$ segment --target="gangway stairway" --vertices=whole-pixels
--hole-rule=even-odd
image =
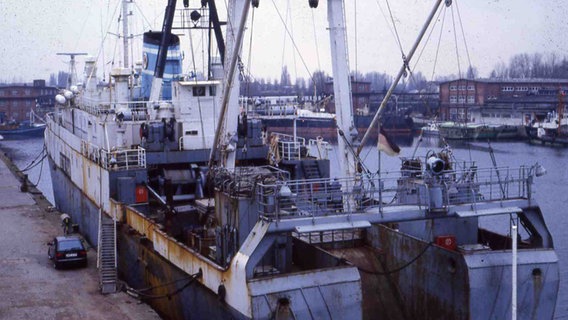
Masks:
[[[117,270],[116,247],[116,223],[114,220],[106,219],[101,219],[100,224],[99,238],[98,255],[99,281],[100,288],[102,294],[115,293],[117,290]]]

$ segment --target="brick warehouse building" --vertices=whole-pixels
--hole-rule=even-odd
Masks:
[[[377,92],[372,90],[370,81],[356,80],[352,78],[351,83],[353,111],[353,115],[374,115],[377,111],[387,91],[387,87]],[[394,92],[389,100],[388,105],[387,112],[394,112],[397,107],[407,110],[424,112],[427,111],[433,111],[438,109],[438,92],[419,92],[415,89],[414,92]],[[333,95],[333,81],[331,79],[325,83],[324,93],[326,96]],[[326,106],[326,112],[335,113],[335,104],[332,99]]]
[[[30,119],[30,114],[32,110],[41,115],[53,109],[55,101],[55,96],[58,92],[58,88],[46,86],[45,80],[34,80],[32,85],[10,85],[0,86],[0,123],[13,122],[19,122]]]
[[[521,122],[530,114],[543,115],[552,110],[556,110],[559,103],[559,94],[568,91],[568,80],[564,79],[478,79],[474,80],[468,79],[458,79],[440,83],[439,97],[440,101],[440,115],[442,120],[461,121],[475,121],[476,115],[484,118],[493,117],[511,118],[518,117]]]

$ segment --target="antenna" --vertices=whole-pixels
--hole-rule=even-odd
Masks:
[[[65,52],[61,53],[57,53],[57,55],[66,55],[70,57],[69,68],[69,76],[67,82],[67,89],[68,89],[73,85],[75,84],[75,76],[76,72],[75,67],[75,56],[80,55],[87,55],[87,53],[70,53]]]

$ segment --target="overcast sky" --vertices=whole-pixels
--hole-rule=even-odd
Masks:
[[[464,42],[467,46],[471,62],[485,78],[497,63],[507,63],[512,55],[520,53],[553,53],[560,57],[564,57],[568,42],[568,24],[564,21],[568,8],[568,1],[546,0],[454,0],[452,8],[446,9],[439,18],[417,67],[426,77],[463,73],[469,64]],[[111,59],[115,56],[116,63],[121,60],[119,42],[106,31],[117,32],[117,16],[113,15],[120,0],[83,0],[31,1],[2,0],[0,4],[0,27],[3,37],[0,64],[0,79],[6,81],[19,80],[48,79],[49,74],[67,70],[67,58],[55,55],[60,52],[85,52],[107,61],[106,68],[98,67],[108,73]],[[250,13],[242,55],[243,61],[255,78],[280,78],[281,68],[286,65],[292,78],[304,77],[320,68],[331,74],[326,1],[322,0],[318,9],[309,9],[307,0],[261,0],[259,8]],[[401,55],[392,27],[391,12],[404,53],[408,52],[435,1],[431,0],[391,0],[387,2],[383,0],[347,0],[346,7],[350,68],[363,73],[373,71],[386,72],[394,76],[402,64]],[[136,16],[130,27],[136,35],[149,29],[160,30],[166,0],[139,0],[131,9]],[[190,71],[190,50],[188,37],[181,43],[185,54],[184,71]],[[193,36],[193,45],[201,52],[203,42],[199,36]],[[138,61],[141,46],[137,44],[132,49]],[[103,35],[107,38],[104,51],[100,51]],[[216,1],[221,11],[225,6],[225,1]],[[293,48],[288,32],[292,34],[297,50]],[[287,33],[280,17],[286,21]],[[439,44],[438,59],[434,58]],[[77,68],[82,69],[81,58]],[[182,1],[178,0],[178,7],[182,7]]]

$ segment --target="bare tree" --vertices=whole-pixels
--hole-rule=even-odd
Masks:
[[[474,66],[470,65],[467,70],[466,77],[468,79],[474,79],[478,77],[478,70]]]
[[[324,92],[325,84],[328,79],[328,75],[323,71],[318,70],[313,73],[309,88],[311,93],[316,95],[317,96],[321,95]]]
[[[365,73],[364,79],[367,81],[371,82],[371,91],[375,92],[379,92],[386,91],[391,84],[393,80],[393,78],[392,77],[384,73],[375,72],[371,72],[366,74]]]
[[[285,65],[282,69],[282,71],[280,79],[280,85],[284,87],[290,86],[291,84],[291,78],[286,66]]]
[[[499,62],[494,68],[494,69],[492,73],[492,77],[500,79],[505,79],[509,78],[509,70],[507,66],[503,62]]]

